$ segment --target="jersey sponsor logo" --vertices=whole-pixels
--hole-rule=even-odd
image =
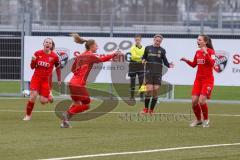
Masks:
[[[228,56],[229,54],[225,51],[215,51],[215,62],[214,69],[217,73],[221,73],[226,68],[228,60]]]
[[[46,67],[44,68],[49,68],[50,66],[51,65],[47,62],[42,61],[38,61],[37,64],[39,66]]]
[[[59,58],[60,62],[60,68],[64,68],[67,64],[69,57],[70,50],[66,48],[56,48],[55,50]]]
[[[205,64],[205,59],[197,59],[197,64]]]
[[[158,54],[150,53],[148,53],[148,56],[158,57]]]

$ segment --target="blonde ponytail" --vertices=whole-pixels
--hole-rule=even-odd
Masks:
[[[88,41],[80,37],[78,33],[71,33],[70,36],[72,36],[74,38],[74,42],[81,44],[83,44],[87,42]]]

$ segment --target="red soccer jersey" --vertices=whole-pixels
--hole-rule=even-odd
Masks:
[[[46,54],[43,50],[39,50],[34,53],[34,55],[36,58],[36,60],[32,60],[31,64],[31,68],[34,69],[35,69],[34,74],[34,76],[47,77],[49,77],[52,73],[54,66],[57,67],[59,66],[60,62],[59,63],[59,58],[54,52],[50,52],[50,54]]]
[[[197,50],[194,58],[193,62],[189,61],[187,61],[187,64],[194,68],[194,67],[198,66],[197,73],[196,72],[196,77],[213,77],[213,69],[215,62],[215,51],[209,48],[208,47],[207,52],[209,54],[204,54],[203,50]]]
[[[104,56],[99,56],[95,54],[90,51],[87,51],[77,56],[71,69],[74,74],[70,82],[71,83],[75,85],[85,85],[86,83],[87,78],[94,64],[94,63],[98,63],[107,61],[113,58],[114,54],[112,54]]]

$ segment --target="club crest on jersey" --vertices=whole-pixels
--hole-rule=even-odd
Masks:
[[[66,48],[56,48],[55,50],[59,58],[60,62],[60,68],[64,68],[66,65],[68,61],[70,50]]]
[[[221,73],[226,68],[228,60],[228,56],[229,54],[225,51],[215,51],[215,62],[214,69],[217,73]]]

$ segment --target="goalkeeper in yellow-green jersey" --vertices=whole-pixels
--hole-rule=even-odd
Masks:
[[[133,101],[135,97],[134,92],[135,94],[136,78],[138,75],[139,86],[140,88],[143,83],[144,79],[144,67],[142,63],[142,57],[144,53],[145,47],[141,45],[141,35],[136,35],[135,38],[135,44],[131,47],[130,51],[131,55],[131,60],[129,64],[129,74],[128,74],[130,78],[130,90],[131,94],[130,97]],[[140,97],[142,101],[144,99],[143,95],[144,97],[143,93],[140,93]]]

